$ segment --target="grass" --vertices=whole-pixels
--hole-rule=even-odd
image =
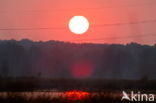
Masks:
[[[152,91],[152,93],[156,93],[156,81],[154,80],[102,80],[98,79],[92,80],[88,79],[84,80],[66,79],[55,79],[39,78],[41,79],[35,78],[0,78],[0,103],[123,103],[131,103],[128,101],[121,101],[121,97],[120,95],[114,96],[116,90],[121,92],[123,90],[140,90],[143,92],[144,90],[149,92]],[[52,89],[59,91],[67,91],[76,89],[80,90],[85,91],[95,92],[100,90],[101,92],[96,93],[96,95],[92,93],[91,95],[84,99],[80,100],[69,100],[69,99],[62,96],[53,97],[50,93],[50,95],[46,95],[47,92],[45,92],[41,95],[34,96],[34,92],[37,90],[54,90]],[[25,94],[21,93],[14,93],[17,92],[28,92],[32,95],[29,96]],[[7,93],[5,95],[1,95],[2,91]]]
[[[1,95],[0,98],[0,103],[111,103],[120,102],[120,98],[118,97],[113,97],[113,96],[109,94],[104,94],[106,95],[99,93],[95,95],[91,95],[84,99],[80,100],[68,100],[68,98],[60,96],[58,97],[53,97],[53,98],[49,95],[43,95],[45,94],[35,97],[28,97],[24,94],[8,93],[5,95]]]
[[[109,93],[104,92],[106,93],[100,93],[100,92],[96,94],[92,94],[84,99],[80,100],[69,100],[68,98],[61,96],[56,97],[52,97],[49,95],[41,95],[34,97],[29,97],[24,94],[8,93],[5,95],[1,95],[0,98],[0,103],[138,103],[138,102],[122,101],[121,102],[121,97],[120,95],[116,96],[115,96],[111,93],[107,92]],[[145,102],[140,102],[143,103],[147,103]],[[150,103],[152,103],[151,101]]]

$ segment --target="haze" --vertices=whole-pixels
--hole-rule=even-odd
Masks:
[[[5,39],[14,39],[18,40],[26,38],[31,40],[38,41],[56,40],[63,41],[77,42],[106,43],[118,43],[125,44],[131,42],[135,42],[143,44],[148,44],[150,45],[155,44],[156,38],[156,12],[155,14],[156,6],[156,0],[0,0],[0,39],[4,40]],[[91,25],[88,32],[87,31],[84,35],[78,36],[70,32],[67,25],[71,17],[76,15],[82,15],[86,17],[89,21]],[[127,23],[136,22],[133,24],[127,24]],[[146,21],[148,22],[141,22]],[[105,25],[110,24],[112,25]]]

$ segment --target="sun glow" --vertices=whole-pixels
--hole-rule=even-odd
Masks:
[[[71,32],[75,33],[76,34],[84,34],[89,28],[89,23],[87,19],[83,16],[75,16],[71,18],[68,25]]]

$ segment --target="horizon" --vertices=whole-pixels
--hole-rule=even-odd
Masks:
[[[125,46],[131,44],[137,44],[141,46],[155,46],[156,44],[156,43],[154,44],[143,44],[135,42],[131,42],[123,44],[121,43],[101,43],[87,42],[74,42],[68,41],[54,40],[48,40],[44,41],[40,40],[33,40],[26,38],[24,38],[19,40],[13,39],[3,39],[5,40],[0,39],[0,41],[14,41],[18,42],[23,41],[25,40],[30,41],[37,43],[42,42],[42,43],[51,42],[57,42],[64,43],[77,44],[87,44],[100,45],[124,45]]]

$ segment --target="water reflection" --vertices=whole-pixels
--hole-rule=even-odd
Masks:
[[[71,90],[73,91],[69,91],[65,92],[64,96],[69,100],[82,100],[87,98],[88,96],[89,98],[90,93],[88,92],[75,90]]]

